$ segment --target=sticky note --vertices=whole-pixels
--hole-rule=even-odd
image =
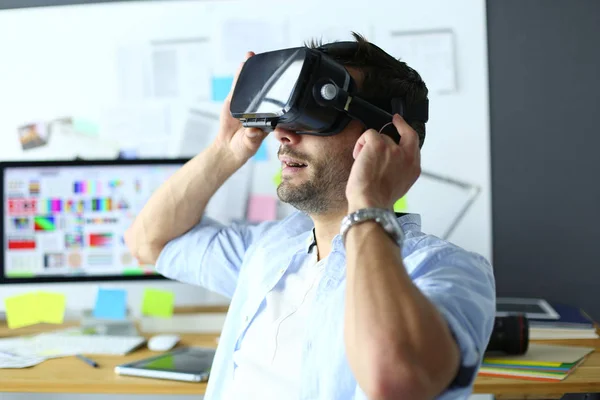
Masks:
[[[39,316],[37,307],[38,303],[36,293],[30,293],[26,294],[14,296],[5,299],[5,308],[8,327],[11,329],[32,325],[39,323]]]
[[[230,90],[233,83],[233,76],[227,76],[223,77],[212,77],[212,101],[224,101],[228,95]]]
[[[277,211],[277,200],[275,197],[267,195],[251,195],[249,199],[247,218],[248,222],[260,222],[274,220],[276,219]]]
[[[143,315],[169,318],[173,315],[174,303],[174,293],[169,291],[154,289],[145,289],[143,297],[142,312]]]
[[[253,158],[256,161],[268,161],[268,152],[266,140],[261,143],[261,145],[257,151]]]
[[[96,136],[99,132],[99,125],[92,121],[84,119],[78,118],[73,118],[73,128],[76,132],[84,134],[91,136]]]
[[[95,306],[93,313],[93,316],[97,318],[112,319],[125,319],[127,306],[126,299],[126,291],[119,289],[104,289],[100,288],[98,291]]]
[[[56,324],[62,324],[64,320],[64,316],[66,305],[66,298],[64,294],[57,293],[38,292],[38,300],[39,320],[40,322]]]
[[[280,169],[275,175],[273,178],[274,185],[278,187],[281,184],[282,180],[282,170]]]
[[[406,196],[405,196],[396,201],[396,202],[394,205],[394,211],[397,212],[403,212],[407,210],[407,203]]]
[[[42,292],[34,292],[10,297],[5,299],[5,304],[8,326],[11,329],[42,323],[48,323],[59,324],[63,323],[66,304],[66,298],[63,294]]]

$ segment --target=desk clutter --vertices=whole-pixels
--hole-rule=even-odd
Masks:
[[[140,306],[140,316],[134,320],[128,311],[127,291],[119,289],[98,288],[94,308],[78,313],[79,326],[66,328],[60,325],[64,323],[67,300],[64,294],[37,291],[6,298],[5,303],[7,324],[9,329],[16,332],[21,328],[38,324],[57,324],[56,330],[40,333],[0,338],[0,368],[24,368],[34,366],[48,359],[73,356],[95,368],[100,366],[92,359],[81,355],[125,355],[146,344],[150,351],[168,351],[180,340],[178,334],[188,333],[217,334],[221,332],[227,312],[221,307],[181,307],[174,315],[174,292],[150,288],[144,290]],[[149,340],[139,332],[138,327],[142,332],[154,334]],[[157,345],[151,346],[151,342]]]
[[[489,354],[484,357],[482,365],[479,371],[479,375],[486,376],[501,377],[541,381],[561,381],[574,371],[584,360],[586,356],[594,351],[594,348],[589,347],[556,345],[531,343],[526,353],[521,355],[493,355]]]
[[[497,313],[493,330],[478,375],[551,382],[564,380],[585,360],[586,356],[594,351],[593,347],[547,344],[543,341],[555,339],[597,339],[596,324],[581,308],[559,303],[551,303],[542,299],[499,298],[497,302]]]
[[[70,328],[41,334],[0,339],[0,368],[23,368],[35,365],[52,358],[75,356],[82,354],[125,355],[145,343],[146,339],[142,336],[131,336],[99,335],[84,328]]]
[[[84,310],[80,316],[80,326],[32,335],[18,336],[0,339],[0,368],[23,368],[32,366],[52,358],[75,356],[85,359],[81,354],[124,355],[146,343],[146,338],[140,335],[127,310],[127,294],[125,290],[99,288],[93,310]],[[37,291],[13,296],[5,299],[6,320],[10,330],[43,323],[60,325],[64,323],[67,300],[65,294]],[[168,291],[149,288],[144,290],[141,307],[141,313],[144,318],[167,320],[173,315],[174,303],[174,293]]]
[[[63,324],[67,300],[65,294],[36,291],[5,298],[5,304],[6,316],[8,327],[14,329],[42,323],[57,324]],[[96,297],[95,305],[91,315],[95,319],[106,321],[122,321],[127,319],[127,291],[120,289],[111,289],[99,288]],[[141,315],[149,317],[168,318],[172,317],[174,308],[174,293],[169,291],[148,288],[144,290],[141,307]]]
[[[558,314],[559,318],[552,320],[530,318],[529,323],[530,327],[529,331],[530,339],[539,340],[568,339],[595,339],[600,338],[596,330],[596,327],[591,317],[582,308],[560,303],[549,303]]]

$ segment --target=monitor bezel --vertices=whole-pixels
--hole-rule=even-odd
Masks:
[[[87,160],[83,159],[69,160],[45,160],[25,161],[21,160],[15,161],[0,161],[0,237],[2,241],[3,249],[2,257],[0,257],[0,285],[15,284],[58,283],[81,282],[134,281],[159,280],[165,280],[168,279],[159,274],[147,275],[117,275],[95,276],[52,276],[17,278],[7,278],[5,275],[5,257],[4,250],[7,244],[4,229],[5,202],[4,195],[4,190],[5,170],[9,168],[54,167],[102,166],[155,165],[184,165],[190,158],[137,158],[135,159],[93,159]]]

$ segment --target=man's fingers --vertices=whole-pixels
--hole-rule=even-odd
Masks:
[[[379,135],[386,144],[391,145],[397,146],[394,140],[389,135],[385,134],[381,134]]]
[[[400,135],[401,139],[399,145],[406,148],[411,148],[415,147],[418,148],[419,140],[418,134],[416,132],[399,114],[395,114],[392,121],[397,130]]]

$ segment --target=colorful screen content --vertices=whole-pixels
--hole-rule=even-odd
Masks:
[[[61,276],[121,276],[155,274],[154,267],[150,265],[141,265],[129,252],[124,241],[124,233],[154,190],[181,166],[176,164],[100,166],[18,167],[4,169],[4,279]]]

